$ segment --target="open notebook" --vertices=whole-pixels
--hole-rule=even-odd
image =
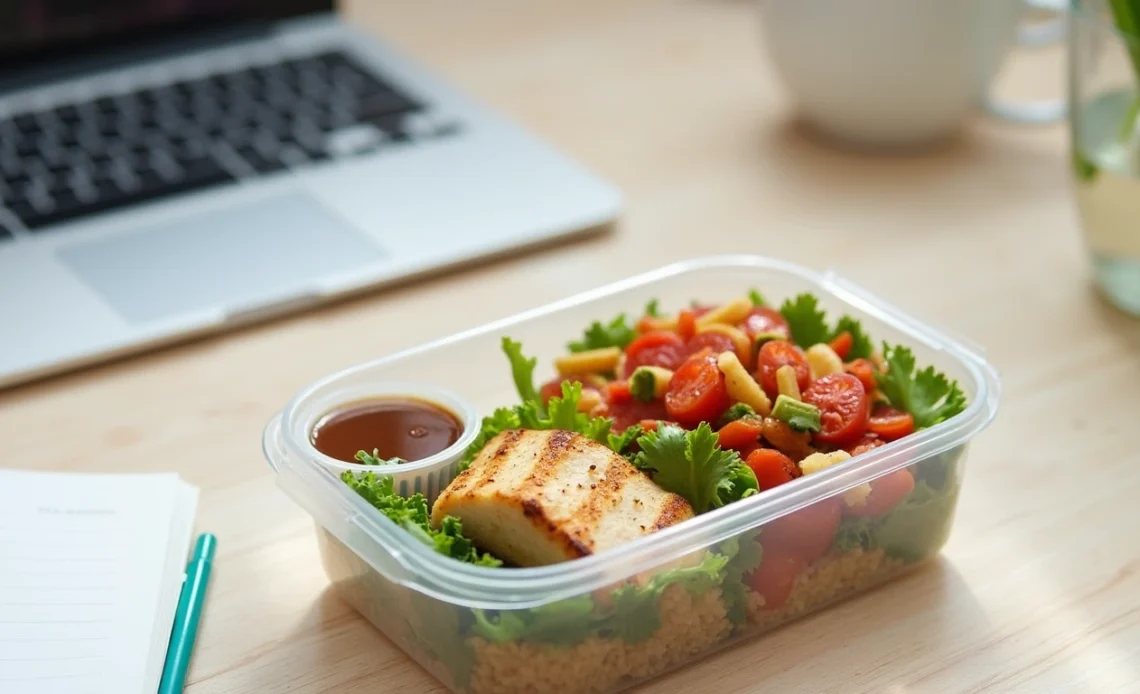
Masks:
[[[4,694],[154,694],[158,687],[187,560],[197,502],[197,491],[174,474],[120,475],[41,473],[0,470],[0,691]]]

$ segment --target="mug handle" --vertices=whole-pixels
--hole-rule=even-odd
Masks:
[[[1048,99],[1020,102],[1011,101],[997,98],[990,92],[983,97],[983,107],[989,114],[1010,122],[1022,124],[1050,124],[1064,120],[1067,115],[1067,107],[1065,99]],[[1062,0],[1024,0],[1028,8],[1047,11],[1055,15],[1052,19],[1037,25],[1019,27],[1017,41],[1018,46],[1024,48],[1040,48],[1054,45],[1064,40],[1067,35],[1066,3]]]

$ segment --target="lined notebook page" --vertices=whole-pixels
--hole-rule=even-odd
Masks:
[[[185,568],[198,492],[175,475],[96,475],[0,471],[0,693],[15,694],[153,694],[157,688]]]

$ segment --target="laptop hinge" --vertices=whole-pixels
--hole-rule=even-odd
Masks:
[[[83,52],[81,58],[74,55],[58,55],[38,61],[25,60],[23,66],[0,71],[0,94],[63,79],[73,79],[138,63],[168,58],[183,53],[219,47],[265,38],[272,33],[275,22],[258,21],[241,23],[190,32],[169,33],[161,38],[153,37],[141,42],[134,42],[127,46],[106,47]]]

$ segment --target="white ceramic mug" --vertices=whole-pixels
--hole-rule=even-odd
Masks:
[[[759,0],[764,44],[780,76],[807,122],[828,136],[856,146],[897,147],[918,145],[954,135],[971,110],[981,105],[999,117],[1022,122],[1049,122],[1065,117],[1063,100],[1015,104],[1000,102],[988,94],[990,85],[1012,47],[1053,44],[1064,37],[1063,18],[1017,31],[1027,5],[1026,0]],[[1033,6],[1063,13],[1064,0],[1033,0]]]

